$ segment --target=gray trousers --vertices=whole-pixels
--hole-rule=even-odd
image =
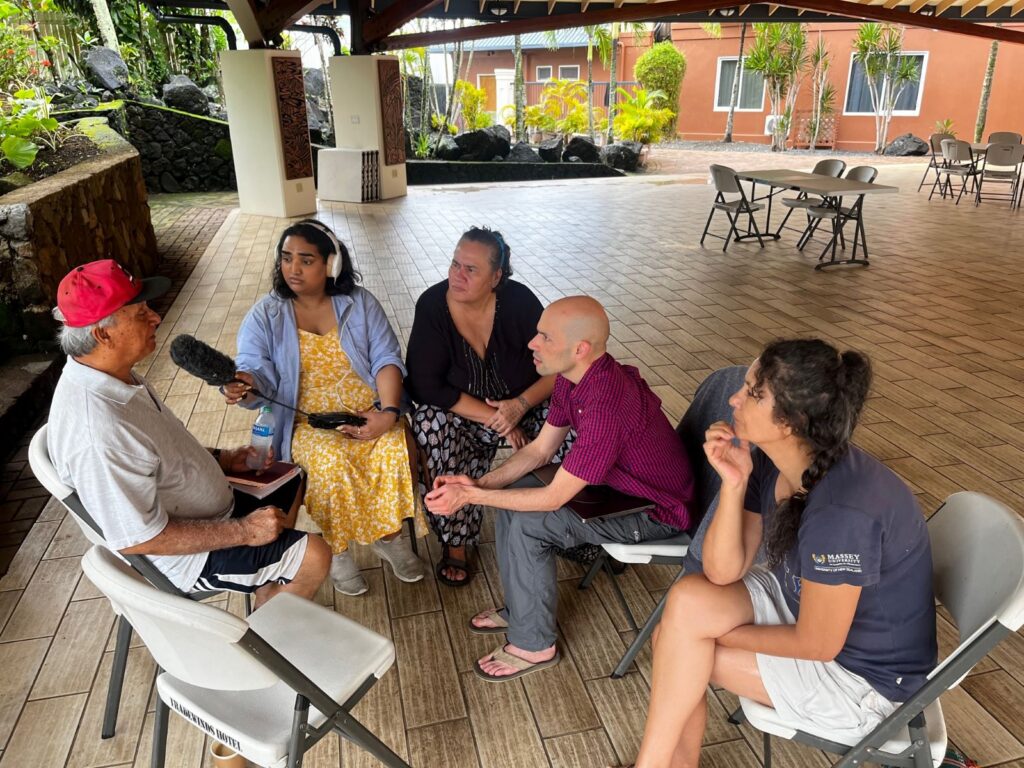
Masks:
[[[598,519],[585,523],[570,509],[564,507],[550,513],[498,510],[496,521],[496,551],[506,602],[501,614],[509,624],[507,639],[512,644],[526,651],[540,651],[555,645],[556,639],[557,582],[554,546],[566,549],[586,543],[597,545],[608,542],[633,543],[676,536],[680,531],[656,521],[643,512],[616,517]],[[531,474],[509,487],[536,487],[541,485]]]

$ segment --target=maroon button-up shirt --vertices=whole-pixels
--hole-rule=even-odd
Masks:
[[[607,353],[595,361],[576,385],[559,374],[553,389],[547,423],[560,428],[571,426],[576,431],[576,440],[561,465],[566,471],[590,484],[605,484],[623,493],[648,499],[653,502],[652,517],[662,523],[681,530],[688,528],[692,519],[691,508],[694,498],[694,480],[682,442],[660,409],[661,402],[641,377],[637,368],[619,364]]]

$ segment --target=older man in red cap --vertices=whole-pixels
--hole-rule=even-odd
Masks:
[[[207,450],[195,439],[133,366],[156,349],[156,330],[162,319],[146,302],[166,293],[171,283],[162,277],[139,280],[114,260],[100,260],[76,268],[60,282],[54,315],[62,324],[58,340],[68,359],[51,404],[48,445],[51,459],[62,481],[75,488],[82,502],[101,529],[107,545],[123,554],[145,554],[182,591],[217,589],[253,593],[258,606],[281,590],[312,598],[327,574],[331,553],[321,538],[292,530],[301,495],[299,479],[287,484],[263,501],[232,492],[223,471],[243,468],[249,448]]]

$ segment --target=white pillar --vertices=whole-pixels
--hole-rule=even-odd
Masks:
[[[316,197],[306,112],[300,52],[263,49],[225,51],[220,55],[234,166],[238,188],[240,209],[243,213],[286,218],[316,213]]]
[[[406,194],[405,141],[401,84],[398,72],[398,59],[394,56],[353,55],[332,57],[328,64],[335,133],[335,150],[319,151],[319,195],[322,200],[361,202],[398,197]]]

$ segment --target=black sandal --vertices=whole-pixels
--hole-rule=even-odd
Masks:
[[[447,544],[444,544],[442,550],[442,557],[435,570],[436,577],[442,583],[451,587],[462,587],[467,585],[470,581],[473,575],[466,560],[456,558],[449,556],[449,548]],[[462,579],[453,579],[445,575],[444,571],[449,568],[453,568],[461,570],[467,575]]]

